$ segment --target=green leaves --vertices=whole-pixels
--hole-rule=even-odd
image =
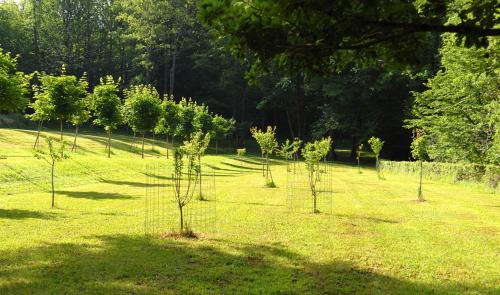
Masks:
[[[305,159],[305,163],[309,170],[314,170],[318,165],[320,160],[326,157],[331,147],[332,143],[332,139],[329,137],[318,140],[312,142],[306,143],[302,151],[302,155]]]
[[[443,38],[443,47],[441,51],[443,69],[428,81],[426,90],[414,93],[415,99],[412,111],[414,118],[407,121],[407,127],[421,130],[427,135],[427,151],[430,158],[434,160],[454,162],[463,161],[478,163],[489,163],[496,164],[500,163],[499,135],[500,109],[500,75],[498,57],[500,53],[500,45],[497,39],[491,39],[489,48],[466,48],[455,45],[456,40],[455,36],[448,35]]]
[[[122,121],[121,101],[118,95],[118,82],[115,82],[112,76],[107,76],[100,79],[100,84],[95,87],[93,92],[90,96],[90,105],[94,116],[96,117],[94,121],[95,124],[103,126],[108,129],[115,129]]]
[[[0,111],[7,111],[12,112],[24,110],[28,102],[27,93],[28,95],[28,88],[30,77],[25,75],[21,72],[17,72],[17,59],[9,54],[11,53],[3,53],[2,47],[0,49]]]
[[[276,127],[267,126],[266,132],[255,127],[251,128],[251,133],[253,138],[256,140],[260,147],[261,151],[263,155],[270,155],[275,151],[278,146],[278,143],[275,137],[276,129]]]
[[[123,114],[128,124],[135,130],[143,132],[150,131],[154,129],[161,114],[160,101],[158,93],[151,85],[138,85],[136,86],[132,86],[125,91],[125,102],[123,108]]]
[[[239,58],[244,59],[250,51],[255,60],[253,72],[260,72],[273,66],[295,73],[306,72],[328,73],[332,70],[338,70],[354,62],[362,65],[375,64],[382,60],[387,64],[403,65],[419,63],[418,53],[428,45],[429,32],[456,32],[467,45],[487,46],[488,42],[485,36],[500,35],[498,11],[499,4],[494,1],[421,1],[364,1],[360,0],[346,1],[319,0],[315,1],[282,1],[242,0],[225,1],[203,0],[200,4],[200,18],[204,23],[215,31],[217,35],[228,40],[228,46]]]
[[[38,159],[43,160],[49,164],[52,165],[53,163],[61,161],[70,157],[69,155],[64,152],[65,144],[63,140],[60,144],[55,144],[53,138],[49,136],[49,137],[46,138],[48,149],[47,151],[42,151],[44,150],[37,149],[33,151],[34,155],[34,157]]]
[[[368,141],[372,150],[377,157],[379,156],[381,151],[384,144],[384,140],[383,142],[380,138],[374,137],[372,136]]]

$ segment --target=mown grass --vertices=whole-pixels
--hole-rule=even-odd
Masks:
[[[415,203],[417,180],[413,177],[388,175],[384,181],[378,181],[374,170],[366,169],[359,175],[355,166],[334,163],[334,192],[332,213],[313,214],[291,213],[286,208],[286,169],[281,161],[273,161],[272,172],[278,188],[266,188],[260,172],[258,158],[248,157],[242,160],[230,155],[207,155],[203,161],[216,172],[218,225],[216,232],[200,233],[199,239],[146,238],[143,230],[146,163],[167,162],[164,148],[156,147],[156,153],[149,150],[145,160],[129,150],[130,137],[120,136],[113,143],[112,159],[106,159],[103,137],[89,134],[80,139],[80,150],[57,168],[56,190],[56,209],[50,209],[47,166],[32,156],[31,147],[35,137],[32,131],[0,129],[0,154],[7,158],[0,160],[0,294],[83,294],[147,293],[151,294],[222,293],[269,293],[302,294],[306,293],[423,294],[498,294],[500,290],[500,201],[497,195],[467,187],[432,181],[424,181],[425,203]]]

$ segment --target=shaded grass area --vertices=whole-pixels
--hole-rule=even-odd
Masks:
[[[63,164],[56,182],[56,209],[50,209],[50,195],[44,188],[26,184],[26,178],[45,183],[46,167],[31,156],[32,134],[14,130],[0,129],[0,153],[8,156],[5,162],[10,168],[0,165],[2,193],[9,187],[9,173],[22,172],[25,177],[16,180],[20,186],[29,186],[10,194],[0,193],[0,294],[29,294],[38,293],[61,294],[147,294],[238,293],[269,294],[496,294],[500,293],[500,201],[497,195],[472,188],[433,181],[424,181],[425,203],[416,203],[417,178],[390,175],[380,182],[373,169],[363,168],[363,174],[357,174],[357,167],[338,163],[333,166],[333,213],[309,214],[288,212],[286,205],[286,165],[275,159],[271,168],[278,188],[268,189],[261,174],[259,157],[208,156],[204,158],[207,173],[216,173],[218,226],[213,233],[198,232],[199,239],[166,238],[148,238],[144,236],[144,198],[146,187],[145,163],[170,163],[163,148],[157,147],[157,154],[142,160],[138,154],[125,150],[130,138],[123,137],[124,146],[110,159],[106,158],[104,146],[99,139],[81,138],[82,149]]]

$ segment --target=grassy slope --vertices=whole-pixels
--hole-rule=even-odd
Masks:
[[[257,164],[243,163],[230,156],[206,156],[204,162],[217,168],[217,206],[218,228],[216,233],[206,234],[199,240],[149,239],[143,233],[145,181],[144,171],[145,163],[167,161],[150,152],[145,160],[128,150],[126,136],[114,142],[114,153],[111,159],[105,158],[103,137],[87,135],[80,140],[82,148],[57,170],[68,177],[58,179],[57,209],[50,209],[50,196],[46,189],[45,165],[32,157],[30,148],[34,137],[32,131],[0,129],[0,153],[8,157],[0,161],[0,294],[13,293],[148,293],[354,293],[477,293],[500,293],[500,200],[497,195],[478,191],[468,187],[431,182],[423,183],[427,202],[415,203],[416,182],[413,178],[392,176],[379,182],[373,170],[366,170],[360,175],[354,167],[336,164],[334,170],[334,203],[332,214],[316,214],[289,213],[286,209],[285,167],[278,162],[272,167],[278,189],[264,188]],[[26,179],[37,180],[27,184]]]

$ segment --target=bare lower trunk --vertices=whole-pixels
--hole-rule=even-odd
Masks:
[[[169,154],[168,143],[168,135],[166,135],[166,146],[165,144],[166,151],[166,155],[167,159],[169,158]]]
[[[141,157],[144,158],[144,146],[145,132],[142,132],[142,150]]]
[[[43,122],[44,121],[39,121],[38,123],[37,136],[34,144],[34,148],[36,148],[39,144],[39,140],[42,126]]]
[[[183,214],[183,208],[180,204],[179,206],[180,218],[180,225],[181,233],[184,229],[184,225]]]
[[[151,146],[151,150],[154,151],[155,149],[155,134],[153,131],[153,137]]]
[[[380,167],[379,158],[377,154],[376,159],[376,170],[378,179],[381,179],[380,172]]]
[[[110,158],[111,146],[111,128],[109,128],[108,131],[108,158]]]
[[[63,121],[64,120],[60,119],[60,138],[62,144],[63,138]]]
[[[56,162],[52,161],[51,174],[51,182],[52,194],[52,198],[51,207],[54,208],[55,204],[55,199],[54,182],[54,171],[55,163]]]
[[[424,162],[420,161],[420,171],[419,180],[418,197],[418,201],[423,201],[422,190],[422,185],[423,169],[423,163]]]
[[[136,131],[134,131],[133,134],[133,138],[132,142],[130,146],[130,147],[131,152],[135,144],[136,140]]]
[[[75,127],[75,133],[74,140],[72,148],[71,152],[72,151],[73,152],[76,152],[77,147],[76,143],[77,144],[78,129],[79,127],[77,124]]]
[[[198,157],[199,167],[199,192],[200,198],[201,200],[203,196],[202,195],[202,178],[201,161],[201,156]]]

